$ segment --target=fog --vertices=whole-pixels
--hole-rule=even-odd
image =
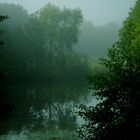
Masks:
[[[50,3],[54,4],[60,7],[76,8],[80,8],[81,9],[85,19],[88,20],[92,21],[95,25],[104,25],[108,23],[109,22],[114,22],[120,24],[121,24],[125,17],[127,17],[128,13],[130,9],[134,4],[136,0],[1,0],[0,2],[9,3],[13,3],[22,5],[25,9],[27,9],[29,13],[32,13],[38,10],[45,5],[45,4]]]
[[[93,93],[98,92],[98,88],[104,86],[102,83],[104,79],[100,81],[101,85],[97,86],[95,90],[92,84],[97,80],[100,75],[105,77],[109,69],[99,63],[99,58],[108,58],[108,51],[119,38],[119,31],[131,8],[137,0],[0,0],[0,61],[0,114],[2,114],[0,117],[0,139],[5,140],[13,140],[17,139],[22,140],[54,140],[58,139],[63,140],[80,140],[75,129],[85,122],[76,114],[80,107],[85,110],[85,106],[96,106],[99,102],[105,100],[103,99],[93,97]],[[4,17],[5,14],[9,17]]]

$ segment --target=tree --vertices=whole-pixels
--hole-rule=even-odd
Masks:
[[[101,59],[101,63],[105,66],[107,71],[103,73],[103,72],[97,74],[93,77],[90,77],[91,87],[94,91],[94,96],[99,99],[99,103],[94,107],[93,106],[87,107],[83,105],[80,106],[80,111],[77,113],[85,119],[85,123],[83,125],[78,131],[80,136],[85,140],[116,140],[120,139],[125,140],[131,139],[135,140],[139,139],[140,135],[139,133],[140,127],[140,86],[139,88],[140,82],[140,41],[140,37],[139,33],[140,29],[140,20],[139,16],[140,12],[140,0],[137,0],[136,4],[129,14],[129,17],[124,21],[122,29],[120,31],[119,39],[108,52],[108,59]]]
[[[24,127],[34,129],[43,129],[44,127],[50,129],[56,129],[54,128],[65,129],[69,127],[67,126],[74,127],[76,119],[72,115],[70,111],[70,107],[74,105],[74,103],[79,101],[79,98],[83,95],[85,98],[88,89],[85,88],[86,78],[85,78],[89,71],[89,67],[87,58],[74,52],[73,45],[77,43],[79,32],[79,27],[82,21],[82,16],[80,10],[78,9],[73,10],[65,8],[61,9],[53,5],[48,4],[36,13],[27,16],[26,10],[22,9],[22,7],[13,5],[9,5],[9,10],[7,5],[7,13],[10,11],[12,14],[11,7],[15,7],[18,11],[15,19],[19,21],[18,16],[21,20],[22,15],[26,15],[28,20],[25,22],[17,22],[16,26],[10,19],[4,27],[5,31],[3,35],[5,42],[5,46],[0,54],[0,57],[3,56],[2,62],[0,65],[2,70],[6,72],[12,84],[9,84],[8,87],[7,98],[3,100],[9,102],[7,103],[13,106],[14,110],[10,119],[6,119],[3,123],[6,129],[5,133],[9,130],[20,130]],[[19,9],[21,10],[19,13]]]
[[[6,102],[6,97],[7,97],[6,93],[6,89],[7,77],[4,71],[0,70],[0,98],[1,96],[0,101],[0,126],[3,128],[0,128],[0,135],[2,131],[3,133],[6,129],[3,124],[3,120],[4,121],[9,118],[10,118],[12,110],[13,110],[12,106]],[[0,22],[2,22],[6,20],[7,18],[8,20],[8,16],[6,16],[0,15]],[[4,43],[3,41],[0,41],[0,48],[1,47],[3,47]],[[0,34],[1,36],[1,32]],[[0,49],[1,52],[1,48]],[[0,59],[2,59],[1,57]]]
[[[1,3],[0,4],[0,11],[1,15],[8,15],[8,17],[11,17],[6,21],[8,22],[3,23],[11,30],[13,30],[17,25],[21,25],[23,26],[28,20],[28,16],[27,12],[22,6],[13,4]]]
[[[82,17],[81,13],[79,9],[74,10],[63,8],[65,9],[61,9],[53,5],[49,4],[42,8],[41,10],[30,16],[29,21],[26,25],[25,33],[27,40],[28,52],[27,50],[28,56],[28,62],[28,71],[30,79],[39,77],[39,80],[44,80],[46,85],[49,87],[49,92],[44,93],[44,99],[42,100],[39,94],[35,94],[35,102],[41,102],[40,106],[44,105],[47,113],[48,113],[47,120],[47,128],[52,129],[55,125],[60,124],[63,128],[68,126],[68,121],[71,121],[66,119],[65,108],[62,107],[68,102],[71,102],[77,100],[75,99],[81,95],[72,90],[79,86],[78,89],[81,88],[84,81],[82,77],[87,73],[88,64],[87,64],[85,59],[77,54],[73,50],[73,45],[77,43],[79,32],[79,27],[82,21]],[[63,122],[63,127],[61,123],[62,119],[65,124]],[[37,108],[33,108],[36,110],[39,107],[39,103]],[[33,81],[38,80],[37,78]],[[81,72],[78,71],[81,69]],[[57,114],[56,116],[53,114]],[[80,84],[79,82],[80,79]]]
[[[6,16],[0,15],[0,22],[2,22],[8,18],[8,16]],[[0,46],[4,44],[3,41],[0,41]],[[1,32],[1,31],[0,30],[0,32]]]

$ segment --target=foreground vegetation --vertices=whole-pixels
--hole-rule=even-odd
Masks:
[[[85,120],[85,123],[77,130],[82,139],[87,140],[127,140],[131,139],[135,140],[139,139],[140,135],[139,131],[140,129],[140,85],[140,26],[140,0],[137,0],[135,6],[131,10],[128,18],[124,21],[122,29],[120,30],[119,39],[108,52],[108,58],[103,58],[99,61],[107,69],[103,72],[101,71],[92,77],[90,77],[90,84],[93,91],[93,95],[100,101],[96,106],[92,106],[88,107],[84,105],[80,105],[78,114]]]

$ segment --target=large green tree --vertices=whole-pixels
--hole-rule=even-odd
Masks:
[[[113,46],[108,52],[108,59],[101,59],[101,63],[106,67],[106,72],[102,72],[90,78],[91,83],[91,87],[94,91],[93,93],[96,98],[99,99],[99,103],[95,106],[87,107],[81,104],[79,114],[86,120],[82,127],[78,131],[80,136],[85,140],[119,140],[117,139],[126,140],[131,139],[136,140],[140,138],[140,132],[139,134],[140,126],[140,84],[140,31],[140,0],[137,0],[135,6],[131,10],[128,18],[124,21],[122,29],[120,31],[120,38]]]
[[[26,25],[25,33],[27,40],[27,44],[28,50],[26,54],[28,53],[28,57],[23,57],[28,59],[28,67],[27,71],[29,74],[27,79],[33,79],[34,81],[43,80],[45,81],[45,85],[49,88],[44,95],[44,99],[42,100],[39,94],[34,95],[37,102],[41,102],[41,108],[43,104],[48,114],[47,119],[47,123],[50,130],[52,126],[55,127],[54,123],[61,125],[62,120],[65,120],[62,125],[66,127],[70,124],[66,118],[65,114],[62,110],[64,104],[75,101],[80,97],[81,93],[79,92],[76,93],[73,89],[76,89],[76,86],[79,90],[83,86],[85,79],[81,78],[86,76],[88,65],[86,59],[76,54],[73,50],[73,46],[77,41],[79,33],[79,27],[82,21],[82,16],[80,10],[61,9],[53,5],[48,4],[38,12],[30,16],[29,21]],[[56,117],[59,119],[56,122]],[[54,114],[58,114],[55,117]],[[24,78],[27,76],[25,74]],[[37,109],[39,107],[39,103],[38,105]]]
[[[40,129],[44,127],[49,129],[56,128],[65,129],[69,127],[74,127],[76,119],[72,115],[70,111],[71,107],[77,102],[81,96],[86,96],[87,90],[85,87],[87,74],[89,71],[89,66],[86,58],[85,57],[74,52],[73,45],[77,43],[79,32],[79,27],[82,21],[82,17],[81,13],[79,9],[74,10],[63,8],[65,9],[61,9],[53,5],[49,4],[45,6],[37,12],[33,14],[29,15],[26,12],[22,7],[14,5],[5,5],[5,4],[1,7],[5,6],[7,7],[6,12],[10,12],[12,18],[12,15],[16,21],[20,21],[16,25],[11,21],[13,18],[9,19],[7,24],[3,24],[3,28],[5,31],[2,37],[3,37],[5,42],[5,46],[0,53],[0,57],[3,57],[0,66],[4,72],[5,71],[8,76],[10,84],[8,85],[8,89],[6,98],[1,100],[6,101],[14,108],[12,115],[10,119],[6,119],[3,123],[6,129],[5,131],[12,130],[19,130],[23,127],[31,128]],[[26,21],[21,21],[23,15],[26,16]],[[17,12],[18,11],[16,15],[14,11],[13,12],[14,6]]]

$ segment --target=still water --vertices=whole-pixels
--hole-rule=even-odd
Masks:
[[[28,84],[27,83],[21,84],[15,86],[13,85],[9,87],[9,99],[10,97],[15,97],[16,95],[16,99],[10,99],[11,103],[15,103],[15,110],[16,110],[11,117],[12,119],[7,121],[8,126],[10,129],[9,133],[0,137],[0,140],[67,140],[79,140],[78,135],[76,132],[76,128],[83,123],[83,120],[79,117],[75,116],[75,115],[72,111],[75,106],[76,105],[82,103],[89,104],[87,105],[92,105],[93,101],[89,95],[89,91],[88,86],[82,86],[81,87],[82,83],[71,83],[44,84],[39,85],[39,83]],[[18,131],[13,130],[16,129],[20,126],[23,128]],[[30,100],[32,96],[32,100],[28,101],[28,97]],[[82,84],[86,85],[85,83]],[[17,111],[20,110],[20,112]],[[14,96],[12,95],[15,94]]]

